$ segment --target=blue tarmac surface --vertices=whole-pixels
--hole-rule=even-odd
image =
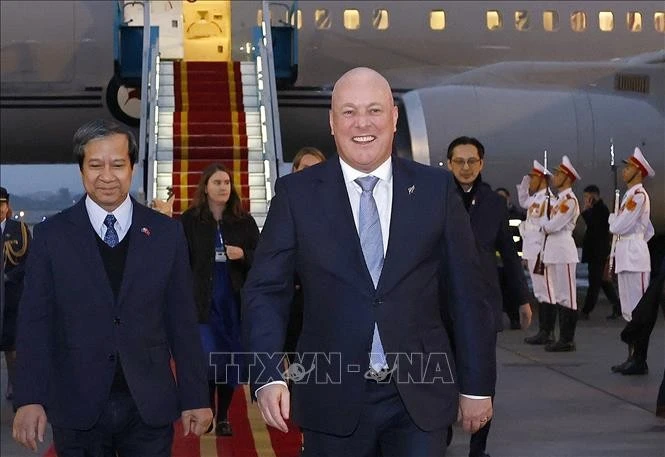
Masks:
[[[665,327],[662,314],[652,335],[648,361],[650,372],[645,376],[624,376],[610,372],[610,366],[624,360],[627,349],[618,336],[624,324],[622,320],[608,321],[604,318],[609,312],[609,306],[601,293],[601,299],[590,320],[579,322],[577,334],[577,351],[570,353],[546,353],[541,346],[528,346],[522,342],[523,336],[535,333],[536,324],[528,332],[508,330],[499,335],[498,348],[498,381],[494,420],[489,439],[488,452],[493,457],[655,457],[665,456],[665,420],[654,415],[657,392],[665,366]],[[3,357],[2,372],[2,394],[0,455],[4,457],[35,456],[32,452],[20,449],[11,439],[12,412],[4,397],[6,374]],[[453,442],[447,453],[447,457],[466,457],[468,452],[468,436],[456,427]],[[577,297],[582,301],[584,293]]]

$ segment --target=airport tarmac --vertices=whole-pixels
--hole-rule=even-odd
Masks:
[[[610,366],[624,360],[627,348],[619,339],[619,334],[624,325],[622,320],[606,320],[605,316],[611,312],[603,294],[589,321],[580,321],[576,335],[577,351],[569,353],[548,353],[540,346],[529,346],[522,342],[523,337],[536,331],[536,323],[529,331],[507,330],[499,335],[497,352],[498,368],[498,380],[494,419],[487,451],[493,457],[665,457],[665,420],[654,415],[657,394],[665,366],[665,324],[661,314],[651,339],[648,362],[650,371],[646,376],[626,376],[610,373]],[[11,438],[11,423],[13,416],[9,403],[4,400],[6,373],[3,358],[0,456],[6,457],[35,456],[32,452],[20,448]],[[456,427],[453,442],[447,452],[446,457],[467,457],[469,436]],[[47,443],[40,448],[39,456],[48,448]]]

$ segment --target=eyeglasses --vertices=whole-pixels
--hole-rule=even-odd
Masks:
[[[470,158],[466,160],[462,158],[456,158],[451,160],[451,162],[455,165],[461,167],[465,167],[463,166],[468,165],[470,167],[472,167],[480,163],[481,159],[477,158]]]

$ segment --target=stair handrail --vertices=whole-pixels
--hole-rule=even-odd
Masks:
[[[262,129],[264,162],[265,166],[266,194],[266,200],[270,201],[274,193],[274,184],[279,175],[279,168],[278,164],[282,156],[282,144],[277,99],[277,94],[271,28],[271,15],[268,1],[262,0],[262,20],[261,27],[262,39],[258,42],[259,54],[257,61],[257,76],[259,80],[259,96],[261,103],[261,111],[262,123],[265,123],[265,129]]]
[[[139,156],[143,161],[143,192],[145,196],[145,203],[149,203],[155,198],[157,185],[156,176],[156,151],[158,132],[158,99],[159,39],[158,27],[151,27],[150,22],[150,8],[144,2],[143,15],[144,19],[143,30],[142,64],[141,81],[141,112],[139,134]]]

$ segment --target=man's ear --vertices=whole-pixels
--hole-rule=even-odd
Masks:
[[[329,122],[331,133],[331,135],[335,136],[334,135],[333,116],[333,112],[331,108],[329,111]]]

